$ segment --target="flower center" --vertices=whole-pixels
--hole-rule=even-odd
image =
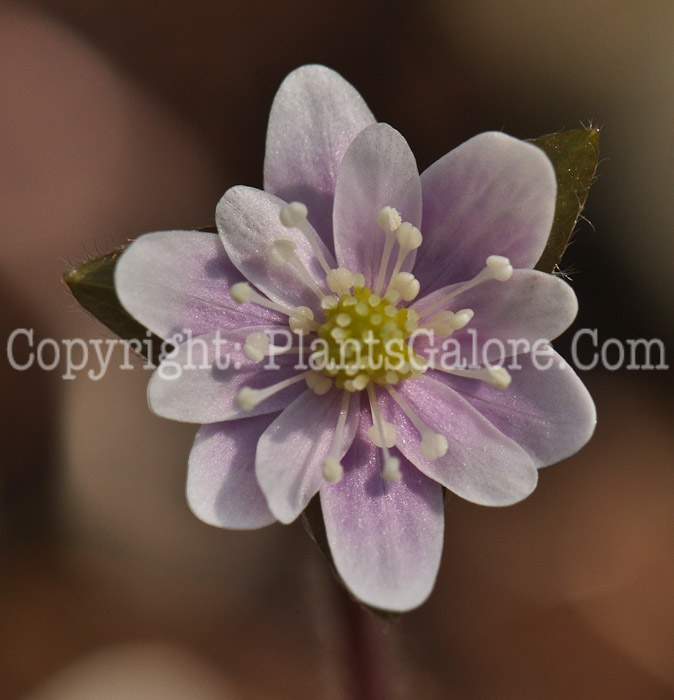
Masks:
[[[382,477],[387,483],[401,479],[400,460],[388,451],[396,445],[396,427],[382,416],[375,384],[391,397],[419,433],[419,453],[426,460],[440,459],[448,452],[448,440],[443,434],[434,432],[425,424],[394,386],[403,380],[419,378],[428,368],[483,381],[502,389],[508,386],[511,377],[502,366],[439,366],[414,352],[412,345],[405,342],[418,331],[445,339],[468,324],[475,314],[472,309],[449,310],[447,306],[460,294],[488,280],[508,281],[514,272],[508,257],[489,255],[483,269],[470,280],[435,294],[433,299],[414,310],[396,305],[413,301],[420,292],[420,283],[412,273],[400,270],[407,256],[422,244],[422,235],[418,228],[404,221],[396,209],[388,206],[380,210],[377,220],[385,235],[381,263],[372,288],[367,287],[364,275],[341,267],[331,268],[324,254],[317,234],[307,222],[307,206],[294,201],[281,209],[280,218],[285,227],[299,229],[306,238],[325,273],[324,289],[312,276],[296,252],[296,242],[283,238],[276,239],[267,251],[272,264],[293,266],[299,280],[317,295],[324,318],[323,324],[316,320],[312,309],[304,306],[287,308],[272,301],[256,291],[246,282],[235,283],[230,291],[234,300],[242,304],[251,302],[286,315],[290,330],[301,339],[313,335],[308,370],[262,389],[242,387],[236,401],[247,411],[276,393],[302,380],[318,395],[325,394],[335,386],[344,391],[338,420],[328,453],[323,462],[323,475],[328,482],[338,482],[343,474],[340,451],[352,394],[366,390],[373,424],[368,431],[370,439],[383,453]],[[255,363],[284,352],[302,353],[302,341],[299,348],[289,343],[283,347],[273,346],[267,334],[257,331],[247,336],[243,351]],[[396,258],[391,258],[396,242],[398,247]]]
[[[388,298],[374,294],[369,287],[354,287],[352,294],[346,293],[324,305],[325,322],[317,329],[318,338],[324,341],[313,354],[314,366],[320,366],[323,373],[334,379],[337,387],[351,391],[363,390],[370,381],[383,386],[397,384],[400,380],[419,377],[425,368],[424,362],[405,342],[417,328],[418,313],[408,308],[397,309]]]

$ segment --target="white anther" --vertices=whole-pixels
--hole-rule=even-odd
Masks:
[[[392,280],[389,291],[394,290],[398,292],[403,300],[409,302],[416,298],[420,289],[420,284],[413,274],[408,272],[398,272]]]
[[[336,483],[342,480],[343,474],[343,468],[340,462],[333,457],[327,457],[323,463],[322,468],[323,476],[325,480],[331,483]]]
[[[393,385],[397,384],[400,380],[399,374],[392,370],[388,370],[385,375],[385,380],[388,385]]]
[[[474,312],[470,309],[465,309],[458,312],[446,311],[442,311],[434,315],[425,327],[433,330],[442,337],[449,337],[453,332],[462,328],[473,318]]]
[[[335,483],[340,481],[343,475],[343,468],[338,458],[342,444],[345,424],[348,414],[351,395],[348,391],[342,392],[342,401],[339,416],[328,455],[324,461],[322,467],[323,475],[326,480],[331,483]]]
[[[490,272],[492,277],[498,281],[506,281],[510,279],[513,273],[513,269],[508,258],[504,256],[496,255],[490,255],[486,261],[486,265]]]
[[[268,251],[269,257],[272,263],[278,266],[282,266],[288,264],[293,267],[307,286],[316,294],[319,299],[322,299],[325,293],[318,285],[310,272],[297,254],[297,244],[290,239],[276,239]]]
[[[450,337],[455,330],[452,324],[455,315],[454,312],[448,311],[436,313],[424,327],[436,333],[441,337]]]
[[[308,214],[308,209],[303,203],[297,202],[293,202],[282,207],[280,214],[281,221],[285,227],[289,228],[296,227],[306,219]]]
[[[291,330],[298,335],[305,335],[316,329],[317,325],[315,321],[313,312],[310,308],[303,306],[294,307],[292,314],[289,318],[289,326]]]
[[[474,311],[471,309],[464,309],[455,313],[450,323],[453,330],[459,330],[467,325],[472,319],[474,315]]]
[[[326,284],[331,291],[340,296],[347,293],[352,288],[354,281],[354,275],[348,269],[339,267],[341,268],[333,269],[326,275]]]
[[[402,219],[398,211],[394,208],[389,206],[384,206],[380,211],[377,218],[379,225],[387,231],[390,232],[395,232],[401,225]]]
[[[397,457],[392,457],[389,451],[389,443],[395,444],[395,427],[391,424],[383,420],[377,400],[375,389],[373,384],[369,384],[367,388],[368,396],[373,422],[372,426],[368,432],[370,438],[373,443],[383,451],[384,465],[382,472],[382,478],[387,483],[403,478],[400,472],[400,461]]]
[[[396,233],[396,237],[401,248],[408,252],[416,249],[421,245],[423,238],[419,229],[409,222],[403,222],[397,230]]]
[[[262,332],[254,332],[246,337],[243,349],[247,357],[254,362],[260,362],[269,353],[270,342],[266,333]]]
[[[389,288],[384,296],[385,299],[395,306],[400,301],[402,297],[400,293],[394,289]]]
[[[437,433],[427,432],[424,435],[420,443],[420,450],[421,454],[425,459],[434,460],[439,458],[445,455],[448,449],[448,442],[444,435]]]
[[[389,456],[385,461],[384,468],[382,472],[382,478],[387,483],[391,483],[395,481],[400,481],[402,478],[402,474],[400,470],[400,461],[398,458]]]
[[[238,393],[236,397],[237,402],[242,409],[248,411],[256,407],[260,401],[264,398],[261,391],[253,389],[249,387],[243,387]]]
[[[382,430],[386,448],[391,448],[395,446],[397,435],[395,425],[389,422],[382,420]],[[370,440],[378,447],[383,449],[384,445],[380,439],[380,435],[376,425],[374,425],[369,428],[368,433]]]
[[[356,273],[354,274],[353,283],[353,287],[356,288],[360,288],[365,287],[366,281],[364,275],[361,273]]]
[[[251,301],[255,294],[255,292],[247,282],[241,282],[233,285],[230,290],[230,294],[233,300],[238,303],[245,303]]]
[[[318,372],[312,372],[306,375],[305,381],[308,387],[317,395],[325,395],[332,387],[333,383],[331,379],[325,375]]]
[[[409,254],[421,245],[423,239],[420,230],[409,222],[403,222],[396,232],[396,237],[399,244],[399,248],[397,258],[393,268],[389,282],[384,293],[384,295],[393,287],[404,261]],[[388,258],[386,262],[386,267],[388,267]],[[411,288],[410,294],[413,292]]]
[[[504,256],[496,255],[491,255],[486,260],[485,267],[469,281],[454,286],[452,290],[443,296],[441,295],[437,296],[434,302],[422,310],[422,316],[427,317],[431,312],[440,307],[447,305],[450,300],[458,296],[488,280],[496,280],[501,282],[505,282],[511,278],[513,273],[513,269],[508,258]]]
[[[505,368],[500,366],[489,367],[470,369],[472,368],[446,367],[441,365],[434,365],[434,369],[442,371],[448,374],[483,381],[498,389],[504,389],[508,387],[511,381],[511,376]]]
[[[488,368],[488,378],[487,380],[490,385],[498,389],[504,389],[508,387],[511,382],[511,377],[507,370],[500,366]]]
[[[378,222],[385,232],[385,239],[378,274],[374,286],[375,293],[380,294],[384,284],[384,280],[389,264],[390,257],[395,239],[395,233],[400,227],[402,223],[402,219],[398,211],[394,207],[386,206],[378,214]],[[365,286],[364,285],[353,285],[355,286]]]
[[[335,297],[325,295],[321,301],[321,306],[323,310],[333,309],[337,307],[338,303],[337,299]]]
[[[299,315],[298,310],[306,309],[310,315],[300,321],[310,330],[317,330],[319,326],[313,319],[313,313],[305,307],[297,307],[297,309],[292,309],[276,303],[254,290],[247,282],[241,282],[233,285],[230,290],[230,294],[234,301],[241,303],[251,302],[289,317],[291,328],[293,324],[293,318]]]
[[[269,249],[269,257],[272,263],[279,266],[284,265],[290,261],[296,250],[296,246],[295,242],[288,239],[276,239]]]
[[[315,256],[326,274],[331,270],[325,257],[319,237],[307,220],[308,210],[306,206],[299,202],[293,202],[282,207],[280,211],[280,217],[281,221],[286,228],[297,228],[304,236],[307,241],[310,245]]]
[[[258,404],[277,393],[292,385],[305,379],[311,373],[311,369],[288,378],[268,387],[261,389],[254,389],[250,387],[244,387],[236,394],[236,401],[242,409],[248,411],[254,409]]]
[[[348,391],[354,392],[356,391],[360,391],[364,389],[368,386],[369,382],[369,375],[362,373],[360,373],[352,379],[345,381],[344,388]]]
[[[386,389],[413,425],[421,437],[419,448],[422,456],[429,460],[438,459],[446,454],[448,447],[448,440],[441,434],[432,432],[419,417],[401,395],[394,389],[390,385]]]

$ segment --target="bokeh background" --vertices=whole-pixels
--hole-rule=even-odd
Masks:
[[[218,198],[231,184],[261,185],[266,121],[275,90],[288,71],[305,62],[322,62],[338,70],[361,91],[377,117],[405,134],[422,169],[473,134],[493,128],[524,138],[590,123],[602,126],[600,169],[580,228],[562,263],[582,303],[579,320],[557,345],[568,356],[573,330],[596,327],[600,339],[660,338],[670,350],[674,341],[674,175],[674,5],[667,0],[456,1],[312,0],[163,0],[37,0],[0,3],[0,279],[3,346],[13,328],[35,328],[35,338],[110,337],[106,330],[78,309],[59,279],[68,265],[149,231],[210,225]],[[101,381],[60,379],[60,372],[15,372],[4,358],[0,363],[0,697],[7,700],[250,699],[350,698],[343,618],[328,569],[299,523],[247,533],[220,531],[196,521],[184,501],[185,466],[195,428],[155,418],[145,404],[146,370],[110,371]],[[391,625],[373,617],[367,624],[394,698],[537,700],[661,700],[674,697],[674,461],[672,370],[597,370],[580,373],[596,399],[600,421],[593,441],[580,454],[544,472],[535,495],[511,509],[486,509],[453,498],[448,501],[445,551],[437,587],[427,604]]]

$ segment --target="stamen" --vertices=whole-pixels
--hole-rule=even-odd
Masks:
[[[410,252],[416,249],[421,245],[423,238],[419,229],[408,222],[403,222],[396,232],[396,236],[399,246],[398,256],[386,292],[392,287],[393,282],[397,277],[403,262]]]
[[[260,294],[251,287],[249,283],[245,282],[241,282],[233,285],[230,290],[230,295],[234,301],[241,304],[251,302],[268,309],[275,311],[292,318],[297,312],[274,302],[273,302]],[[307,307],[296,307],[300,309]],[[319,324],[315,324],[317,329]]]
[[[421,455],[428,460],[438,459],[446,454],[448,447],[448,442],[444,435],[431,431],[421,420],[408,404],[396,390],[387,385],[386,389],[412,423],[422,438],[419,447]]]
[[[400,459],[391,456],[388,447],[384,425],[379,408],[375,391],[372,384],[368,384],[367,389],[371,412],[373,419],[373,427],[376,427],[379,444],[375,443],[377,447],[382,449],[384,456],[384,467],[382,473],[382,478],[388,483],[399,480],[403,477],[400,471]],[[371,433],[370,438],[372,439]]]
[[[508,387],[511,381],[511,377],[508,371],[504,367],[500,366],[489,367],[474,369],[450,368],[434,365],[432,369],[437,369],[448,374],[480,380],[485,382],[498,389],[504,389]]]
[[[402,223],[402,219],[398,211],[394,207],[386,206],[380,210],[378,216],[378,224],[388,232],[394,232],[399,228]]]
[[[420,311],[421,316],[425,317],[434,310],[447,304],[451,299],[480,284],[488,280],[493,279],[501,282],[505,282],[511,278],[513,273],[513,269],[507,257],[496,255],[492,255],[487,258],[485,266],[474,278],[460,285],[451,292],[437,299],[434,303]]]
[[[269,256],[272,263],[279,266],[290,264],[299,274],[302,279],[316,294],[321,301],[326,294],[320,288],[296,253],[296,244],[292,241],[288,239],[276,239],[269,250]]]
[[[506,281],[510,279],[513,273],[513,269],[508,258],[504,256],[496,255],[490,255],[486,261],[486,265],[492,272],[494,279],[501,281]]]
[[[396,292],[403,301],[409,302],[416,298],[420,289],[420,284],[413,274],[408,272],[398,272],[391,280],[386,296],[388,299],[391,292]]]
[[[271,358],[278,357],[287,354],[296,354],[304,352],[303,345],[295,346],[277,346],[271,344],[266,333],[262,332],[253,332],[246,339],[243,348],[244,352],[249,359],[255,363],[259,363],[267,356]]]
[[[258,404],[282,390],[306,378],[312,371],[308,370],[296,375],[264,389],[255,389],[248,387],[243,387],[238,393],[236,397],[237,402],[242,409],[248,411],[254,409]]]
[[[336,458],[328,456],[324,461],[322,467],[323,478],[330,483],[336,483],[342,480],[343,474],[343,468],[340,462]]]
[[[330,290],[339,296],[346,294],[353,287],[354,281],[354,274],[345,268],[340,267],[329,271],[326,276],[326,284]]]
[[[298,228],[303,234],[311,246],[316,257],[326,273],[330,273],[330,268],[318,242],[318,237],[316,233],[308,223],[307,219],[308,211],[306,206],[299,202],[294,202],[282,207],[280,215],[281,221],[286,228]]]
[[[319,324],[313,320],[314,316],[313,312],[309,307],[299,306],[292,310],[292,314],[289,318],[289,326],[292,331],[298,335],[305,335],[319,328]]]
[[[269,352],[270,342],[266,333],[262,332],[254,332],[246,337],[243,349],[247,357],[252,361],[257,363],[266,357]]]
[[[395,238],[395,233],[402,224],[402,219],[398,211],[394,207],[386,206],[380,210],[377,218],[379,225],[384,229],[386,237],[379,272],[374,287],[374,292],[377,294],[381,293],[384,280]]]
[[[355,376],[354,379],[346,380],[344,384],[344,387],[347,391],[352,392],[360,391],[368,387],[369,389],[369,383],[370,379],[368,375],[364,373],[360,373]]]
[[[420,230],[409,222],[403,222],[396,232],[396,237],[401,248],[408,252],[419,248],[423,240]]]
[[[395,446],[397,435],[395,425],[389,422],[382,421],[382,425],[384,442],[380,440],[379,432],[374,425],[369,428],[368,434],[371,440],[377,447],[382,448],[385,446],[390,448]]]
[[[323,463],[323,475],[326,480],[332,483],[339,482],[343,475],[343,468],[337,457],[342,441],[344,429],[349,407],[351,396],[351,392],[342,392],[342,403],[336,428],[328,455]]]
[[[255,293],[249,284],[245,282],[241,282],[233,285],[230,290],[230,295],[235,302],[241,304],[251,301],[254,297]]]
[[[470,309],[464,309],[458,312],[446,311],[442,311],[434,315],[431,320],[421,327],[431,330],[441,337],[447,337],[451,336],[453,332],[466,326],[473,317],[475,313]]]
[[[317,371],[312,371],[307,375],[305,380],[308,387],[317,395],[324,395],[332,388],[333,384],[332,380],[325,375]]]

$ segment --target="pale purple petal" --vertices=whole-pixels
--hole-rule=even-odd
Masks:
[[[226,330],[264,323],[281,322],[280,314],[258,307],[248,308],[245,312],[230,298],[229,291],[231,285],[244,279],[228,259],[219,236],[210,233],[187,231],[169,231],[147,234],[134,241],[119,259],[115,271],[115,289],[123,306],[134,318],[161,338],[169,339],[176,334],[190,332],[195,336],[220,330]]]
[[[322,465],[330,450],[342,405],[343,392],[335,389],[320,397],[310,390],[305,391],[283,411],[262,436],[258,444],[256,462],[256,472],[259,483],[276,518],[286,524],[297,518],[325,482],[322,471]],[[354,406],[349,412],[336,458],[341,459],[346,453],[354,438],[358,422],[359,409]]]
[[[224,247],[231,261],[246,278],[273,301],[290,307],[301,306],[318,307],[318,297],[290,264],[279,266],[271,262],[269,251],[273,243],[279,239],[292,240],[296,245],[297,255],[316,283],[324,289],[325,273],[305,236],[297,228],[287,228],[281,223],[280,212],[285,203],[273,195],[251,187],[237,186],[228,190],[216,207],[216,221]],[[334,266],[334,260],[323,244],[318,241],[329,265]]]
[[[333,217],[336,255],[339,265],[352,271],[364,273],[368,287],[372,287],[379,271],[385,239],[385,233],[378,223],[378,215],[383,206],[392,206],[398,210],[403,220],[421,227],[421,187],[415,158],[404,138],[389,125],[380,123],[367,128],[356,137],[346,152],[337,176]],[[415,257],[414,253],[407,258],[402,270],[412,270]],[[394,261],[397,253],[397,243],[392,256]]]
[[[357,91],[336,72],[320,65],[308,65],[293,71],[280,86],[272,106],[267,136],[264,170],[264,189],[288,202],[299,201],[308,206],[308,218],[332,251],[332,209],[337,171],[348,146],[359,132],[376,121]]]
[[[241,408],[236,400],[237,393],[245,386],[260,390],[299,374],[295,366],[298,357],[291,355],[282,355],[275,358],[274,363],[279,369],[271,369],[269,359],[254,364],[242,350],[246,339],[252,332],[266,332],[272,335],[276,329],[261,327],[252,327],[211,335],[201,336],[182,343],[162,361],[150,380],[148,391],[150,407],[158,415],[175,420],[196,423],[213,423],[280,411],[300,392],[307,388],[303,381],[283,390],[258,404],[254,409],[246,411]]]
[[[469,308],[475,312],[473,318],[464,328],[454,332],[448,340],[437,337],[428,340],[438,349],[445,343],[447,348],[456,348],[459,357],[469,365],[481,365],[501,362],[504,358],[530,351],[534,345],[556,338],[571,324],[577,313],[577,300],[573,289],[561,279],[545,273],[531,270],[515,270],[511,279],[505,282],[489,280],[458,295],[440,308],[456,311]],[[437,310],[425,315],[423,310],[459,285],[453,285],[437,291],[414,304],[412,308],[421,314],[421,322],[429,320]],[[429,343],[425,342],[415,344],[420,350]]]
[[[399,384],[399,392],[421,420],[432,432],[442,434],[448,441],[448,450],[444,456],[434,460],[428,460],[419,452],[420,434],[395,402],[384,391],[380,392],[380,404],[387,419],[395,424],[397,433],[396,447],[423,473],[463,498],[481,505],[503,506],[515,503],[523,499],[533,491],[537,482],[537,470],[531,456],[512,439],[498,429],[457,392],[427,375],[416,380]]]
[[[420,281],[422,295],[451,283],[470,279],[483,267],[488,256],[497,254],[509,257],[514,268],[533,268],[542,252],[550,232],[556,201],[556,180],[552,164],[542,150],[535,146],[497,132],[491,132],[476,136],[444,156],[422,173],[424,242],[419,252],[414,273]]]
[[[381,451],[371,443],[367,431],[372,422],[366,409],[362,415],[357,436],[343,463],[345,468],[343,480],[335,484],[327,484],[319,491],[328,540],[337,570],[350,591],[366,604],[377,608],[400,612],[412,609],[423,603],[433,588],[440,562],[444,527],[442,488],[416,470],[406,459],[401,459],[402,481],[386,484],[381,477],[382,465]]]
[[[186,494],[191,509],[197,517],[208,524],[231,529],[257,529],[275,522],[255,476],[255,447],[258,439],[274,418],[274,414],[253,417],[241,420],[202,426],[197,433],[189,458]]]
[[[506,365],[513,381],[506,390],[496,389],[485,383],[449,375],[440,376],[441,381],[451,386],[503,433],[512,439],[531,455],[537,467],[548,466],[574,454],[591,438],[596,422],[596,411],[591,396],[571,367],[548,345],[535,355],[519,355]]]

